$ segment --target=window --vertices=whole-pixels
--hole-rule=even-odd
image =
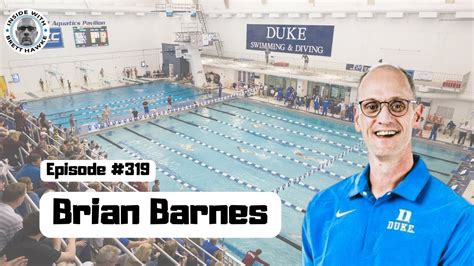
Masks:
[[[454,112],[454,108],[442,106],[438,106],[436,111],[435,114],[435,115],[440,116],[446,119],[452,119],[453,117]]]

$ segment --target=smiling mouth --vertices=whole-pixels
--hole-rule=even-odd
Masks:
[[[375,131],[375,134],[377,137],[388,138],[392,137],[399,134],[400,132],[401,131],[393,130],[378,130],[380,131]]]

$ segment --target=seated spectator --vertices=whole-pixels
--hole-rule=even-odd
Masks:
[[[35,190],[41,187],[40,171],[41,157],[41,156],[35,153],[31,153],[30,155],[25,158],[25,165],[23,165],[21,169],[15,174],[16,179],[19,179],[21,177],[29,177],[33,185],[33,190]]]
[[[140,240],[134,241],[135,240],[130,240],[127,238],[118,238],[118,239],[123,245],[129,249],[136,248],[143,244],[147,243],[151,244],[154,243],[155,240],[152,238],[144,240]]]
[[[221,250],[217,250],[213,255],[217,260],[218,261],[213,260],[211,263],[211,266],[214,266],[219,265],[223,262],[224,252]]]
[[[1,258],[0,256],[0,265],[5,266],[27,266],[28,260],[24,256],[20,257],[17,258],[9,261],[7,261],[6,256],[2,256]]]
[[[126,266],[140,266],[149,262],[150,262],[152,253],[152,245],[149,243],[145,243],[141,245],[135,250],[134,255],[140,262],[138,262],[133,258],[129,256],[126,258],[123,265]]]
[[[213,254],[220,249],[217,246],[217,238],[212,238],[209,240],[205,240],[202,245],[202,247],[207,253],[212,254]],[[209,255],[205,254],[204,257],[204,261],[207,265],[211,265],[211,264],[213,260]]]
[[[25,176],[18,179],[18,182],[26,185],[27,193],[29,197],[38,208],[39,206],[39,202],[40,200],[38,195],[33,190],[33,186],[32,182],[30,178]],[[26,217],[28,213],[28,209],[27,204],[30,204],[26,201],[24,201],[23,204],[18,207],[16,211],[19,214],[23,217]]]
[[[28,265],[52,265],[53,263],[57,263],[65,261],[73,261],[75,258],[76,246],[76,242],[74,238],[68,239],[68,243],[65,252],[60,251],[61,244],[61,240],[57,238],[51,239],[52,246],[45,244],[45,242],[40,240],[44,238],[39,227],[39,212],[33,212],[26,217],[23,222],[23,229],[17,232],[11,241],[9,241],[3,252],[6,256],[8,260],[14,259],[21,256],[25,256],[28,260]]]
[[[0,199],[2,198],[4,190],[5,190],[5,187],[7,182],[6,177],[1,174],[0,175]]]
[[[15,209],[19,207],[23,202],[25,198],[26,192],[26,185],[22,183],[15,183],[7,186],[4,191],[2,197],[2,202],[0,202],[0,251],[4,249],[7,244],[22,227],[22,217],[16,213],[15,214]],[[13,258],[8,257],[9,261]]]
[[[101,248],[97,254],[95,258],[95,266],[114,266],[118,264],[119,256],[121,252],[122,251],[118,248],[114,246],[110,245],[106,245]]]
[[[167,240],[163,248],[163,251],[177,262],[180,262],[181,258],[177,253],[177,250],[178,246],[176,241],[174,240]],[[157,261],[157,265],[163,266],[174,265],[170,259],[166,256],[164,254],[160,254],[158,257]]]

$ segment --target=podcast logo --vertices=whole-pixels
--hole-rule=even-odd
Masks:
[[[7,19],[4,26],[4,37],[8,45],[14,51],[21,54],[33,54],[39,51],[47,44],[50,31],[48,20],[38,11],[30,9],[23,9],[13,12]]]

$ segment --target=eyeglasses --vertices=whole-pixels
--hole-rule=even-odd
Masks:
[[[36,27],[32,26],[21,26],[17,28],[17,29],[21,31],[25,31],[27,28],[29,32],[30,30],[30,32],[36,30]]]
[[[374,99],[370,99],[359,101],[359,105],[362,112],[365,116],[372,118],[378,116],[382,109],[383,104],[387,104],[388,109],[391,114],[396,117],[400,117],[406,114],[408,110],[408,107],[410,103],[414,104],[418,103],[414,100],[409,100],[396,98],[389,101],[380,102]]]

